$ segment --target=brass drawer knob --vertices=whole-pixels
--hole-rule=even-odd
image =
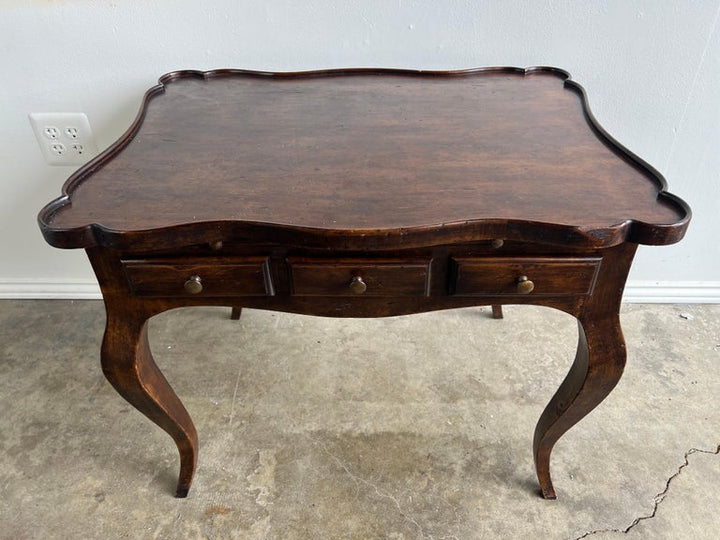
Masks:
[[[354,276],[350,284],[350,290],[355,294],[363,294],[367,289],[367,285],[363,280],[361,276]]]
[[[200,276],[196,275],[192,275],[184,284],[185,291],[191,294],[199,294],[203,289],[203,287]]]
[[[527,276],[523,275],[518,278],[517,283],[517,292],[520,294],[527,294],[531,293],[534,289],[534,283],[530,280],[529,280]]]
[[[498,249],[504,246],[504,240],[502,239],[493,239],[491,242],[491,247],[495,249]]]

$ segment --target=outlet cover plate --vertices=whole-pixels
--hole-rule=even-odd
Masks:
[[[75,166],[84,164],[99,152],[87,117],[84,113],[29,113],[29,119],[42,153],[47,163],[51,165],[60,165]]]

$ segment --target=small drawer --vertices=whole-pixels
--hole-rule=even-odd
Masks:
[[[268,259],[263,257],[256,257],[237,260],[219,259],[215,261],[209,260],[194,261],[182,260],[129,260],[121,261],[133,293],[138,296],[155,297],[189,297],[256,296],[272,296],[274,292],[269,269]]]
[[[367,296],[372,297],[395,296],[429,296],[430,260],[418,261],[385,260],[381,261],[363,259],[359,260],[345,259],[337,260],[295,259],[288,259],[291,277],[293,294],[297,296]]]
[[[527,295],[538,296],[550,295],[555,296],[590,296],[593,290],[601,262],[601,258],[455,258],[451,259],[450,286],[450,294],[457,296],[523,296]]]

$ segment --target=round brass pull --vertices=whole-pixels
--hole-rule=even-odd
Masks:
[[[520,294],[527,294],[531,293],[534,289],[534,283],[530,280],[529,280],[527,276],[523,275],[518,278],[517,283],[517,292]]]
[[[203,289],[203,287],[200,276],[196,275],[192,275],[184,284],[185,291],[191,294],[196,294],[200,293]]]
[[[367,289],[367,284],[363,280],[361,276],[354,276],[349,286],[351,291],[355,294],[363,294]]]
[[[494,249],[498,249],[504,246],[504,240],[502,239],[493,239],[491,242],[491,247]]]

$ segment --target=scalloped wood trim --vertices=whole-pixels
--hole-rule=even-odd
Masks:
[[[108,148],[68,178],[62,188],[62,195],[44,207],[37,216],[40,228],[47,242],[56,247],[65,248],[84,248],[102,245],[119,249],[130,244],[146,249],[152,245],[153,238],[163,234],[163,229],[141,232],[122,233],[96,224],[74,229],[52,228],[51,216],[62,207],[70,203],[74,187],[116,156],[134,137],[139,130],[145,117],[149,100],[165,91],[165,86],[181,78],[197,78],[208,79],[222,77],[290,78],[294,79],[382,74],[418,77],[463,77],[497,73],[507,73],[525,77],[535,74],[551,74],[563,80],[564,86],[576,92],[581,99],[586,120],[598,138],[623,159],[648,173],[658,188],[658,199],[675,208],[682,217],[673,224],[652,224],[639,221],[625,221],[600,230],[586,231],[576,228],[551,224],[535,224],[546,231],[551,230],[565,237],[574,237],[589,247],[610,247],[626,241],[649,245],[674,244],[683,238],[692,216],[691,209],[687,203],[667,190],[667,181],[660,172],[615,140],[598,122],[591,111],[585,89],[563,69],[547,66],[520,67],[498,66],[449,71],[378,68],[357,68],[288,72],[272,72],[225,68],[205,71],[183,70],[169,72],[159,78],[158,83],[146,92],[135,120],[124,134]],[[509,220],[489,220],[449,224],[448,231],[452,228],[456,234],[466,230],[482,228],[487,236],[473,238],[477,240],[492,238],[515,229],[515,224]],[[406,237],[413,235],[422,236],[423,229],[414,228],[407,230],[379,231],[352,231],[345,234],[345,238],[362,239],[363,247],[377,243],[376,249],[382,248],[380,240],[396,234]],[[206,236],[208,231],[217,231],[219,225],[225,228],[235,228],[236,222],[204,222],[171,227],[186,228],[200,238]],[[266,229],[282,229],[274,225],[242,223],[242,229],[261,233]],[[295,233],[306,234],[311,246],[313,237],[323,232],[288,226]],[[507,239],[537,241],[506,234]],[[420,246],[420,242],[410,240],[406,247]],[[377,242],[372,238],[375,232],[379,232]],[[122,237],[133,237],[130,243]]]

